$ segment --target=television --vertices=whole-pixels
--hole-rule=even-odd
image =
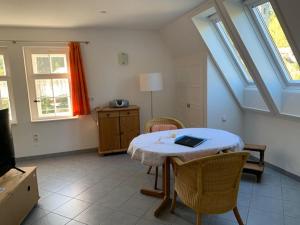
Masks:
[[[13,142],[10,125],[9,116],[9,110],[7,109],[4,109],[0,110],[0,177],[10,170],[10,169],[15,168],[16,165],[15,160],[14,149]]]

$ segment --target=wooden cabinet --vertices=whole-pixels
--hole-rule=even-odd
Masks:
[[[103,154],[117,152],[122,152],[127,151],[129,145],[132,139],[140,134],[139,106],[130,106],[126,108],[112,108],[106,107],[97,109],[98,117],[99,139],[99,148],[98,150],[99,154]]]

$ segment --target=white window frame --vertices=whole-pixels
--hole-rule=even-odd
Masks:
[[[4,63],[6,74],[6,76],[0,76],[0,81],[6,81],[7,83],[9,98],[9,102],[10,118],[10,122],[13,123],[17,123],[17,119],[16,114],[15,105],[13,91],[12,82],[12,78],[9,59],[7,52],[7,48],[5,47],[0,47],[0,55],[3,55],[4,59]]]
[[[265,24],[260,17],[259,13],[255,10],[255,7],[264,3],[268,2],[272,5],[273,9],[280,24],[282,27],[282,24],[279,17],[277,15],[276,11],[276,7],[273,7],[272,1],[266,0],[246,0],[245,4],[260,34],[261,39],[262,39],[267,47],[267,49],[272,58],[272,59],[275,63],[274,64],[281,75],[285,84],[289,86],[300,86],[300,80],[292,80],[291,76],[283,61],[281,56],[268,30],[265,26]],[[294,46],[293,41],[289,40],[285,30],[284,31],[283,26],[282,29],[293,52],[294,48],[295,50]],[[300,66],[298,59],[294,53],[294,54]]]
[[[70,72],[69,57],[69,47],[23,47],[24,61],[25,61],[26,77],[28,94],[29,102],[31,117],[32,122],[40,121],[44,121],[59,120],[65,119],[76,118],[72,114],[73,109],[72,108],[72,100],[71,89],[72,91],[71,82]],[[63,78],[68,79],[69,83],[70,108],[70,115],[62,116],[57,115],[40,117],[38,113],[38,108],[36,100],[38,100],[35,84],[35,80],[40,79],[61,79]],[[62,73],[40,74],[34,74],[33,70],[32,59],[32,54],[66,54],[67,64],[67,73]]]
[[[223,33],[219,28],[217,24],[220,20],[215,13],[210,19],[212,22],[218,34],[222,40],[222,41],[226,47],[231,56],[240,72],[242,75],[243,79],[247,84],[249,86],[254,86],[255,84],[253,79],[251,80],[247,77],[246,73],[247,73],[241,64],[239,57],[240,58],[237,54],[236,54],[234,49],[233,50],[231,44],[229,44],[230,41],[226,34],[223,34]],[[235,50],[237,51],[239,50],[237,49]],[[235,46],[233,47],[236,48]],[[249,75],[251,76],[250,73]]]

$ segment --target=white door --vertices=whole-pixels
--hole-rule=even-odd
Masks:
[[[176,73],[176,95],[177,105],[176,103],[177,117],[182,120],[186,127],[205,127],[205,107],[204,107],[206,96],[204,69],[202,62],[203,62],[202,56],[193,56],[192,58],[188,58],[176,60],[176,65],[175,69]]]

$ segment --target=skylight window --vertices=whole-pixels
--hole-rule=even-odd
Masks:
[[[215,23],[218,31],[228,49],[231,54],[235,60],[236,63],[238,67],[244,76],[244,77],[248,83],[252,83],[254,82],[245,64],[238,51],[235,47],[233,42],[230,37],[227,31],[222,22],[220,20]]]
[[[300,69],[299,65],[290,45],[286,36],[282,28],[274,10],[270,2],[266,2],[252,7],[252,11],[257,20],[258,23],[263,32],[262,32],[266,39],[271,51],[274,54],[277,61],[280,65],[287,77],[289,81],[293,81],[300,82]]]

